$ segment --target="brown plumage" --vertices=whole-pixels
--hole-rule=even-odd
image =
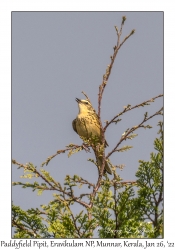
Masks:
[[[81,100],[77,98],[76,99],[77,103],[78,102],[79,109],[79,113],[76,118],[76,119],[73,120],[72,125],[73,128],[76,133],[81,137],[83,137],[87,139],[94,137],[96,137],[99,141],[99,143],[102,143],[101,138],[101,133],[99,120],[97,115],[91,104],[86,100]],[[95,153],[98,165],[101,166],[102,164],[102,156],[97,155],[100,154],[94,150],[94,154]],[[106,161],[105,163],[105,170],[110,174],[112,174],[112,171]],[[109,145],[107,143],[105,140],[105,147]]]

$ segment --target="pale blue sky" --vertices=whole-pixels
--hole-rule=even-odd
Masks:
[[[102,81],[102,77],[110,60],[117,37],[114,25],[120,26],[122,15],[127,17],[123,30],[123,39],[133,28],[137,32],[124,44],[118,54],[107,86],[104,93],[102,104],[102,121],[109,120],[118,113],[128,104],[135,105],[163,93],[163,12],[12,12],[12,158],[21,163],[31,162],[39,167],[46,158],[70,143],[81,144],[81,140],[72,128],[72,120],[76,117],[78,110],[75,98],[85,99],[81,92],[85,90],[97,110],[98,87]],[[118,172],[124,180],[135,180],[135,173],[138,167],[138,159],[149,160],[150,154],[153,150],[153,142],[158,132],[157,122],[163,118],[158,115],[148,123],[154,127],[150,130],[140,129],[136,138],[131,141],[126,141],[123,145],[134,145],[133,149],[125,153],[117,153],[110,158],[113,164],[126,164],[124,171]],[[94,183],[97,179],[97,168],[86,158],[94,158],[93,153],[80,152],[69,158],[64,154],[55,157],[45,169],[51,173],[55,179],[63,183],[65,176],[77,174]],[[160,98],[149,106],[131,111],[124,115],[121,122],[117,125],[113,125],[107,131],[106,136],[109,146],[106,150],[106,154],[115,146],[122,134],[126,129],[137,124],[142,121],[144,113],[153,114],[163,106],[163,98]],[[38,206],[46,203],[53,198],[49,192],[42,196],[38,196],[30,190],[13,187],[12,198],[15,205],[19,205],[24,209]],[[17,166],[12,166],[12,181],[21,181],[19,176],[23,174],[23,170],[17,170]]]

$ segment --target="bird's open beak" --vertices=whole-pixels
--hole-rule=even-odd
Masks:
[[[81,101],[81,100],[77,98],[75,99],[79,104]]]

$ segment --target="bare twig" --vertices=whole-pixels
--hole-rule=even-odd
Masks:
[[[68,148],[62,150],[58,150],[54,155],[49,156],[46,160],[46,161],[41,164],[42,168],[46,163],[46,167],[50,161],[51,160],[56,156],[59,154],[64,153],[67,151],[68,151],[80,148],[80,150],[85,150],[86,152],[90,152],[89,148],[85,146],[84,142],[82,145],[71,144],[71,147],[70,145],[66,147]]]
[[[89,98],[85,92],[83,90],[82,92],[85,96],[88,102],[92,104]]]
[[[154,102],[154,100],[158,98],[163,96],[163,94],[161,94],[148,100],[136,105],[132,107],[128,105],[128,107],[125,107],[125,109],[117,115],[112,118],[109,122],[107,122],[106,126],[104,128],[104,132],[105,132],[108,126],[116,119],[120,116],[127,112],[136,108],[143,107],[146,105],[148,105],[148,103],[153,102]]]
[[[120,48],[130,36],[134,34],[135,30],[132,30],[130,34],[126,37],[124,39],[120,44],[120,39],[122,34],[122,30],[124,23],[126,19],[125,15],[124,17],[123,15],[120,31],[119,33],[118,29],[116,25],[115,27],[117,34],[117,45],[113,48],[114,50],[113,55],[110,57],[111,61],[109,65],[107,67],[106,72],[103,76],[103,80],[101,85],[99,86],[98,103],[99,103],[98,108],[98,115],[100,119],[101,104],[101,101],[104,90],[106,86],[108,80],[111,73],[114,62],[118,52]]]
[[[75,180],[72,178],[70,178],[73,182],[82,184],[87,185],[93,187],[95,187],[95,185],[93,184],[81,177],[80,179],[76,180]]]
[[[160,115],[162,110],[164,109],[162,107],[161,109],[152,115],[146,118],[145,116],[143,120],[139,125],[133,127],[127,131],[124,135],[122,135],[120,140],[111,152],[110,151],[106,157],[107,160],[117,149],[120,144],[127,139],[127,136],[132,133],[137,129],[143,127],[143,125],[144,123],[152,118],[157,115]]]

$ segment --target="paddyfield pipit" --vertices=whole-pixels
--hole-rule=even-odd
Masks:
[[[94,109],[88,100],[81,100],[77,98],[76,98],[79,108],[79,112],[76,118],[76,119],[73,120],[72,125],[73,128],[76,133],[83,139],[83,138],[87,140],[89,139],[93,141],[93,137],[95,139],[99,145],[99,148],[102,146],[101,135],[101,133],[99,119]],[[102,156],[96,146],[92,145],[91,145],[94,151],[97,160],[97,164],[100,168],[102,165]],[[104,174],[106,171],[110,174],[112,174],[112,172],[107,162],[105,162],[105,169]],[[105,146],[107,146],[108,145],[106,141],[105,142]]]

